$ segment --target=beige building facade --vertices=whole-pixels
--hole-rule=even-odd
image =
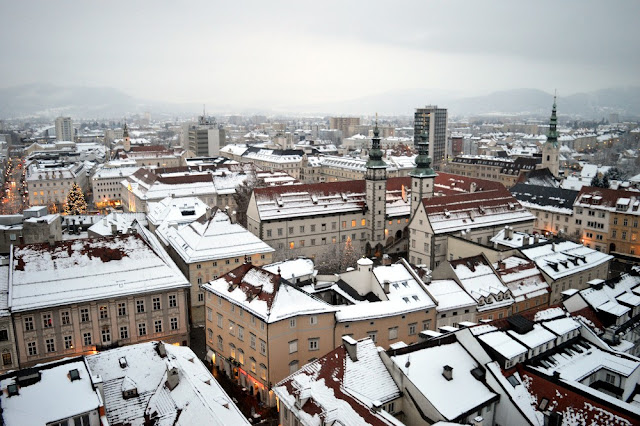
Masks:
[[[9,268],[9,308],[13,317],[20,367],[26,367],[64,357],[90,353],[116,346],[152,340],[163,340],[170,343],[189,345],[188,294],[190,285],[151,233],[139,226],[135,234],[84,240],[81,245],[74,240],[48,244],[13,246]]]
[[[161,340],[171,344],[188,345],[189,340],[187,310],[187,291],[181,289],[176,291],[134,295],[119,298],[93,301],[85,303],[51,307],[43,309],[14,312],[13,317],[18,348],[20,367],[25,367],[66,357],[90,354],[113,347],[155,340]]]

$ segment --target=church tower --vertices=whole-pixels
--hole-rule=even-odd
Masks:
[[[129,152],[131,148],[131,142],[128,129],[126,122],[124,123],[123,134],[123,148],[125,152]]]
[[[377,117],[372,140],[372,145],[366,165],[365,180],[366,185],[367,223],[369,230],[369,242],[367,245],[367,255],[372,255],[381,256],[385,241],[386,201],[387,173],[386,169],[387,165],[382,159],[382,151],[380,147],[380,141]]]
[[[559,148],[557,128],[556,103],[556,98],[554,95],[554,101],[549,126],[549,131],[547,135],[547,140],[542,148],[542,167],[549,169],[553,176],[558,177],[559,175]]]
[[[417,166],[408,174],[411,178],[411,216],[414,215],[423,198],[432,198],[434,190],[434,182],[436,174],[431,167],[431,159],[428,154],[429,147],[426,133],[421,133],[418,145],[418,155],[415,161]]]

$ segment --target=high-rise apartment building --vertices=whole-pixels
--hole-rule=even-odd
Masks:
[[[55,121],[56,139],[59,141],[74,141],[74,132],[73,125],[72,121],[70,117],[57,117]]]
[[[446,160],[447,146],[447,109],[443,108],[438,108],[436,104],[422,108],[417,108],[414,117],[414,144],[417,148],[420,140],[420,136],[423,132],[428,136],[429,148],[429,156],[432,160],[434,169],[439,170]]]
[[[336,129],[342,131],[342,137],[344,138],[352,136],[353,132],[348,128],[351,126],[360,126],[360,117],[329,117],[329,129]]]
[[[198,124],[189,126],[188,135],[188,149],[193,152],[195,156],[218,156],[220,152],[220,148],[225,145],[226,138],[224,129],[216,123],[215,118],[203,115],[199,117]]]

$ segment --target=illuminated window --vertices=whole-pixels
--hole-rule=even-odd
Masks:
[[[362,219],[361,221],[361,225],[364,226],[366,225],[366,219]]]
[[[352,220],[352,222],[351,226],[354,227],[356,226],[356,220]]]
[[[294,242],[290,242],[289,245],[290,249],[294,249],[295,245]]]

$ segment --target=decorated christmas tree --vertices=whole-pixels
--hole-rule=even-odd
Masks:
[[[85,214],[87,210],[87,205],[84,196],[80,187],[75,183],[74,183],[67,197],[66,202],[64,208],[64,212],[66,215],[70,215]]]

